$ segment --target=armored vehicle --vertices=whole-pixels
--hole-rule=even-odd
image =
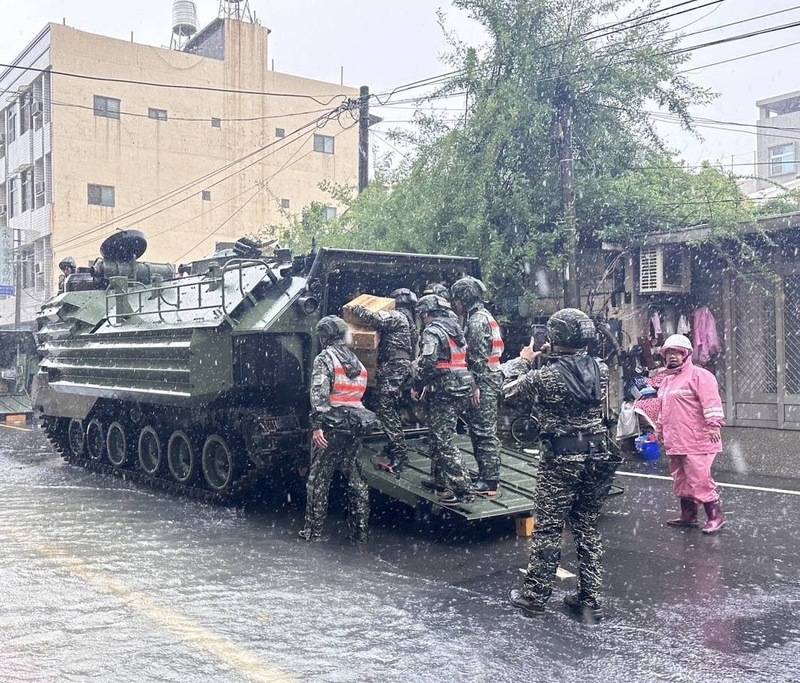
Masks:
[[[104,241],[99,259],[67,278],[64,292],[43,305],[37,322],[41,364],[34,383],[34,403],[49,439],[68,462],[94,470],[109,472],[183,494],[221,502],[234,500],[263,480],[297,476],[308,463],[308,386],[313,359],[319,350],[313,331],[318,320],[362,293],[384,295],[401,286],[420,292],[430,282],[451,282],[464,274],[480,275],[478,259],[318,248],[311,256],[296,257],[282,248],[268,254],[246,238],[206,259],[179,266],[141,262],[147,244],[143,233],[128,229]],[[382,434],[367,442],[362,452],[371,486],[410,505],[434,504],[433,497],[418,483],[427,468],[423,429],[409,410],[408,433],[414,453],[411,467],[399,477],[377,471],[368,461],[380,456]],[[468,519],[530,510],[531,462],[509,461],[511,478],[504,501],[481,501],[460,513]]]

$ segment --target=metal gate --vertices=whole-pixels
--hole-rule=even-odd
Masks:
[[[726,329],[731,341],[728,347],[731,353],[728,369],[728,378],[732,391],[728,399],[728,422],[735,425],[773,427],[785,429],[800,429],[800,273],[789,267],[777,280],[768,280],[753,274],[740,276],[731,283],[730,322]]]

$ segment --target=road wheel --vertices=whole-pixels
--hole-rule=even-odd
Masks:
[[[132,454],[128,438],[128,431],[121,422],[115,421],[110,424],[106,436],[106,447],[109,460],[114,467],[119,468],[124,467],[130,463]]]
[[[85,446],[85,434],[82,420],[72,418],[70,421],[68,428],[68,441],[70,454],[76,457],[80,457],[83,455]]]
[[[205,481],[209,488],[216,492],[227,493],[231,491],[232,487],[238,476],[241,464],[230,444],[225,438],[217,434],[212,434],[207,437],[204,445],[202,455],[202,469]]]
[[[157,431],[152,426],[148,425],[141,429],[138,441],[138,459],[140,468],[146,473],[150,475],[156,475],[160,473],[164,465],[163,451],[160,437]]]
[[[96,418],[90,421],[87,427],[86,434],[86,450],[88,455],[93,461],[98,462],[103,461],[106,451],[105,436],[103,426],[100,420]]]
[[[172,476],[179,484],[190,484],[196,477],[200,467],[200,459],[199,454],[191,438],[183,430],[176,430],[170,437],[167,448],[167,465]]]

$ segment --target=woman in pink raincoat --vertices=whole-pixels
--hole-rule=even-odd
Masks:
[[[725,523],[720,504],[719,494],[711,473],[713,462],[722,449],[720,429],[724,424],[724,413],[716,379],[712,373],[692,363],[692,343],[684,335],[671,335],[661,348],[667,368],[663,373],[663,381],[659,389],[660,408],[657,424],[659,439],[663,444],[669,459],[674,491],[681,504],[681,516],[666,523],[672,527],[697,527],[698,504],[703,504],[708,520],[701,531],[708,534],[718,532]]]

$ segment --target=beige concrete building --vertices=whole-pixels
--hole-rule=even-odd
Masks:
[[[269,31],[258,24],[218,18],[188,41],[182,50],[171,50],[95,35],[61,25],[49,24],[12,63],[17,67],[0,74],[0,112],[5,127],[0,146],[0,287],[0,325],[14,322],[14,261],[20,260],[21,320],[31,320],[41,302],[53,293],[59,260],[71,254],[82,266],[98,255],[100,241],[117,229],[135,227],[145,231],[150,243],[145,260],[183,262],[209,254],[217,243],[281,223],[313,201],[325,202],[332,217],[338,209],[318,186],[323,180],[354,186],[357,181],[357,114],[347,111],[322,122],[313,123],[348,98],[356,98],[359,90],[275,72],[269,69]]]

